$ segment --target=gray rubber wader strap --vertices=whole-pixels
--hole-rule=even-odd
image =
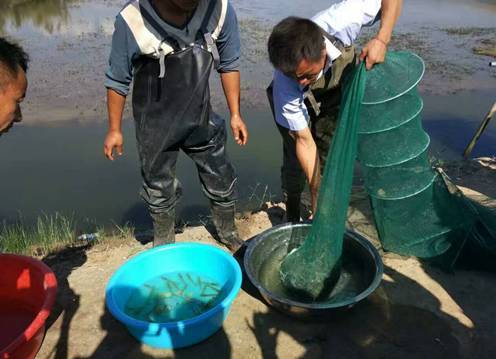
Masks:
[[[146,21],[149,24],[159,33],[162,38],[162,40],[157,50],[159,54],[159,61],[160,67],[159,78],[165,78],[165,55],[161,47],[162,43],[166,43],[173,48],[174,52],[181,50],[179,43],[176,39],[167,33],[156,21],[142,5],[140,5],[140,11],[143,17]]]
[[[160,67],[159,78],[161,78],[161,79],[165,77],[165,55],[161,46],[164,41],[162,41],[159,46],[159,50],[158,48],[159,54],[159,63]]]
[[[321,111],[320,109],[320,105],[316,100],[314,95],[309,86],[306,91],[305,91],[303,95],[306,100],[307,98],[316,116],[319,116]]]
[[[215,69],[218,69],[219,67],[220,62],[220,58],[217,47],[210,33],[205,33],[204,36],[205,41],[207,45],[207,49],[212,55]]]
[[[215,69],[218,69],[220,62],[220,58],[218,50],[216,45],[212,37],[212,33],[208,31],[208,24],[215,8],[217,5],[217,0],[211,0],[208,8],[199,30],[197,34],[197,38],[198,40],[202,38],[205,42],[208,50],[212,55]]]

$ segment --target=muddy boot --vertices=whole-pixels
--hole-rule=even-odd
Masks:
[[[286,221],[289,222],[296,223],[301,221],[300,216],[301,216],[300,209],[301,200],[301,196],[299,194],[297,195],[287,195],[286,198],[285,202],[286,208]]]
[[[229,207],[212,206],[212,217],[214,225],[216,229],[219,240],[222,243],[233,253],[234,253],[240,248],[244,245],[244,241],[239,238],[234,219],[235,211],[235,206]]]
[[[166,244],[170,244],[175,242],[175,210],[170,210],[172,211],[162,213],[154,214],[150,214],[153,220],[154,234],[153,245],[154,247]]]

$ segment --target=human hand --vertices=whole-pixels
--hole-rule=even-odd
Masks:
[[[365,46],[362,50],[359,58],[362,62],[365,58],[365,65],[367,70],[370,70],[375,64],[384,62],[385,57],[387,50],[387,43],[377,37],[370,40]]]
[[[115,148],[119,156],[122,155],[123,151],[123,139],[122,132],[114,130],[112,130],[107,133],[104,143],[104,153],[105,157],[113,162],[114,158],[113,153],[113,149]]]
[[[241,116],[239,115],[233,115],[235,116],[231,116],[230,123],[231,129],[234,139],[238,145],[242,146],[246,145],[246,144],[248,140],[248,131],[246,126]]]

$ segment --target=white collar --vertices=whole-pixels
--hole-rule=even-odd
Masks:
[[[325,44],[328,57],[333,61],[339,57],[342,54],[340,50],[335,46],[325,37],[324,38]]]
[[[325,37],[324,38],[327,56],[326,63],[323,70],[321,75],[319,75],[319,77],[324,73],[332,66],[332,62],[336,59],[342,54],[340,50],[335,46]]]

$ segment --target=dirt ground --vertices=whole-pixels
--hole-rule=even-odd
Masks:
[[[458,270],[455,274],[443,272],[415,259],[382,252],[385,272],[381,286],[365,301],[348,311],[322,321],[307,322],[296,320],[278,312],[265,304],[246,278],[222,330],[205,341],[189,348],[172,351],[153,349],[139,344],[104,307],[104,291],[111,274],[130,257],[150,246],[142,245],[133,238],[123,238],[99,244],[91,248],[76,248],[47,257],[45,260],[56,272],[59,283],[58,299],[48,325],[48,330],[38,358],[200,358],[472,358],[495,358],[496,312],[493,300],[496,296],[496,278],[495,274]],[[496,178],[496,160],[487,158],[477,161],[452,163],[444,168],[458,184],[469,186],[477,191],[465,189],[466,194],[488,205],[495,205],[488,195],[494,197]],[[237,224],[243,238],[248,239],[283,221],[284,209],[279,204],[268,204],[262,210],[239,219]],[[376,229],[371,225],[370,210],[364,191],[354,191],[349,215],[349,225],[378,245]],[[177,241],[199,241],[205,243],[216,244],[206,227],[192,227],[177,235]]]

